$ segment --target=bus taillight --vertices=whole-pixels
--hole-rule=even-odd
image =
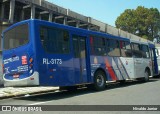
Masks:
[[[31,70],[33,66],[33,58],[30,58],[29,61],[30,65],[29,63],[29,66]]]
[[[29,73],[32,74],[33,72],[33,58],[30,58],[29,61],[29,70],[30,68]]]
[[[26,65],[27,63],[27,56],[22,56],[21,60],[22,58],[22,65]]]
[[[29,61],[31,64],[33,62],[33,58],[30,58]]]
[[[30,64],[29,66],[30,70],[33,66],[33,64]]]

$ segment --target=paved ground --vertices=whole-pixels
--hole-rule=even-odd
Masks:
[[[25,95],[26,96],[32,94],[36,94],[44,92],[51,92],[55,91],[59,89],[59,87],[4,87],[6,88],[2,87],[0,89],[0,99],[9,98],[19,96],[24,96]]]
[[[0,105],[50,105],[75,105],[73,106],[80,105],[160,105],[160,79],[151,79],[150,81],[146,83],[138,82],[130,82],[123,84],[125,85],[114,84],[110,84],[106,90],[100,92],[96,92],[92,90],[86,89],[80,89],[76,91],[72,92],[69,91],[57,92],[41,95],[20,97],[7,99],[4,99],[0,101]],[[131,112],[126,111],[126,112],[113,111],[109,112],[108,110],[107,114],[138,114],[136,113],[145,114],[160,114],[160,112],[154,111],[155,112],[148,111],[150,112],[143,111],[139,112],[135,112],[131,111]],[[77,112],[72,112],[74,111],[68,112],[62,112],[56,111],[58,112],[51,112],[49,113],[62,114],[60,113],[73,114],[77,113],[81,114],[83,113],[87,114],[91,113],[100,114],[105,114],[106,112],[99,111]],[[37,114],[42,114],[45,112],[40,112]],[[14,112],[12,112],[12,114],[17,114]]]

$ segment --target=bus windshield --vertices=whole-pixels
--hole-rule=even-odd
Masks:
[[[27,43],[28,43],[28,39],[29,33],[28,28],[28,24],[22,24],[24,25],[20,25],[15,27],[8,31],[4,33],[4,50],[7,50],[21,46]]]

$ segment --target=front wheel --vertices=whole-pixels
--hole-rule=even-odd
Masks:
[[[102,71],[98,71],[95,73],[94,80],[94,86],[95,90],[100,91],[100,90],[104,90],[106,85],[106,80],[105,73]]]

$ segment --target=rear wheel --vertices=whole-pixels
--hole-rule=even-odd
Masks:
[[[94,80],[94,86],[95,90],[100,91],[100,90],[104,90],[106,85],[106,80],[105,73],[102,71],[98,71],[95,73]]]
[[[147,70],[145,70],[144,76],[144,80],[145,82],[149,81],[149,71]]]

